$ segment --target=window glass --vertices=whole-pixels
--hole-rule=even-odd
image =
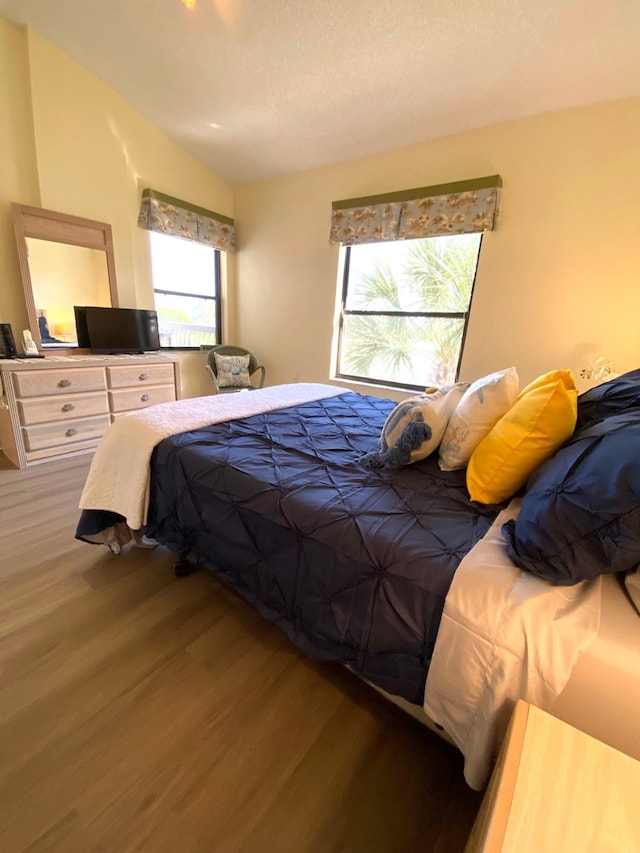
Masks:
[[[158,316],[161,347],[198,347],[202,344],[216,345],[219,341],[220,293],[220,272],[219,251],[203,244],[155,232],[150,232],[152,269],[155,303]]]
[[[428,385],[445,385],[457,381],[481,242],[481,234],[464,234],[412,240],[366,244],[344,247],[344,276],[339,331],[337,376],[420,389]]]

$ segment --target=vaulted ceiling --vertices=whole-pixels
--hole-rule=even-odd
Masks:
[[[640,0],[343,0],[197,0],[191,9],[181,0],[53,0],[0,0],[0,16],[29,26],[118,91],[139,112],[230,183],[239,184],[340,161],[515,118],[640,94]]]

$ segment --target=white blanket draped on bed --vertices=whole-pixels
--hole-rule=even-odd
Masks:
[[[130,530],[137,530],[145,524],[148,510],[150,475],[149,465],[153,448],[163,439],[182,432],[229,420],[234,420],[343,393],[343,388],[315,383],[293,383],[251,391],[194,398],[154,406],[118,419],[111,425],[97,447],[79,505],[81,509],[105,510],[123,515]]]
[[[433,721],[442,726],[463,753],[465,760],[464,776],[471,787],[479,789],[485,785],[498,747],[503,739],[516,699],[520,697],[548,711],[566,685],[579,655],[593,642],[599,630],[601,586],[600,578],[568,587],[555,587],[515,567],[507,555],[506,544],[500,532],[503,523],[519,514],[519,501],[514,500],[498,517],[486,535],[462,561],[456,572],[447,597],[426,684],[424,708]]]
[[[566,684],[579,653],[595,639],[600,619],[600,582],[569,587],[554,587],[515,568],[508,558],[500,532],[501,525],[518,511],[515,502],[497,518],[489,532],[461,562],[448,595],[427,680],[424,704],[425,712],[449,734],[465,756],[465,779],[475,789],[485,785],[494,752],[504,733],[513,704],[518,696],[546,708]],[[102,538],[91,539],[108,545],[116,552],[146,521],[149,497],[150,459],[154,446],[166,437],[214,423],[246,417],[343,393],[338,387],[320,384],[298,383],[243,393],[211,396],[158,405],[121,418],[110,427],[97,448],[80,502],[80,509],[106,510],[125,516],[124,530]]]

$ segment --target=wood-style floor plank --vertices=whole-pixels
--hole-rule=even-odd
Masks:
[[[425,851],[452,853],[463,849],[481,799],[463,783],[461,756],[341,667],[307,659],[285,636],[230,590],[204,572],[178,580],[173,575],[173,556],[164,549],[128,549],[121,555],[74,540],[78,502],[91,457],[54,461],[19,472],[0,454],[0,850],[4,853],[267,853],[395,853]]]

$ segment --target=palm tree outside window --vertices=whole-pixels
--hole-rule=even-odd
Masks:
[[[344,246],[342,294],[338,338],[336,375],[342,378],[420,390],[429,385],[443,386],[457,381],[464,344],[482,238],[481,233],[472,233]]]

